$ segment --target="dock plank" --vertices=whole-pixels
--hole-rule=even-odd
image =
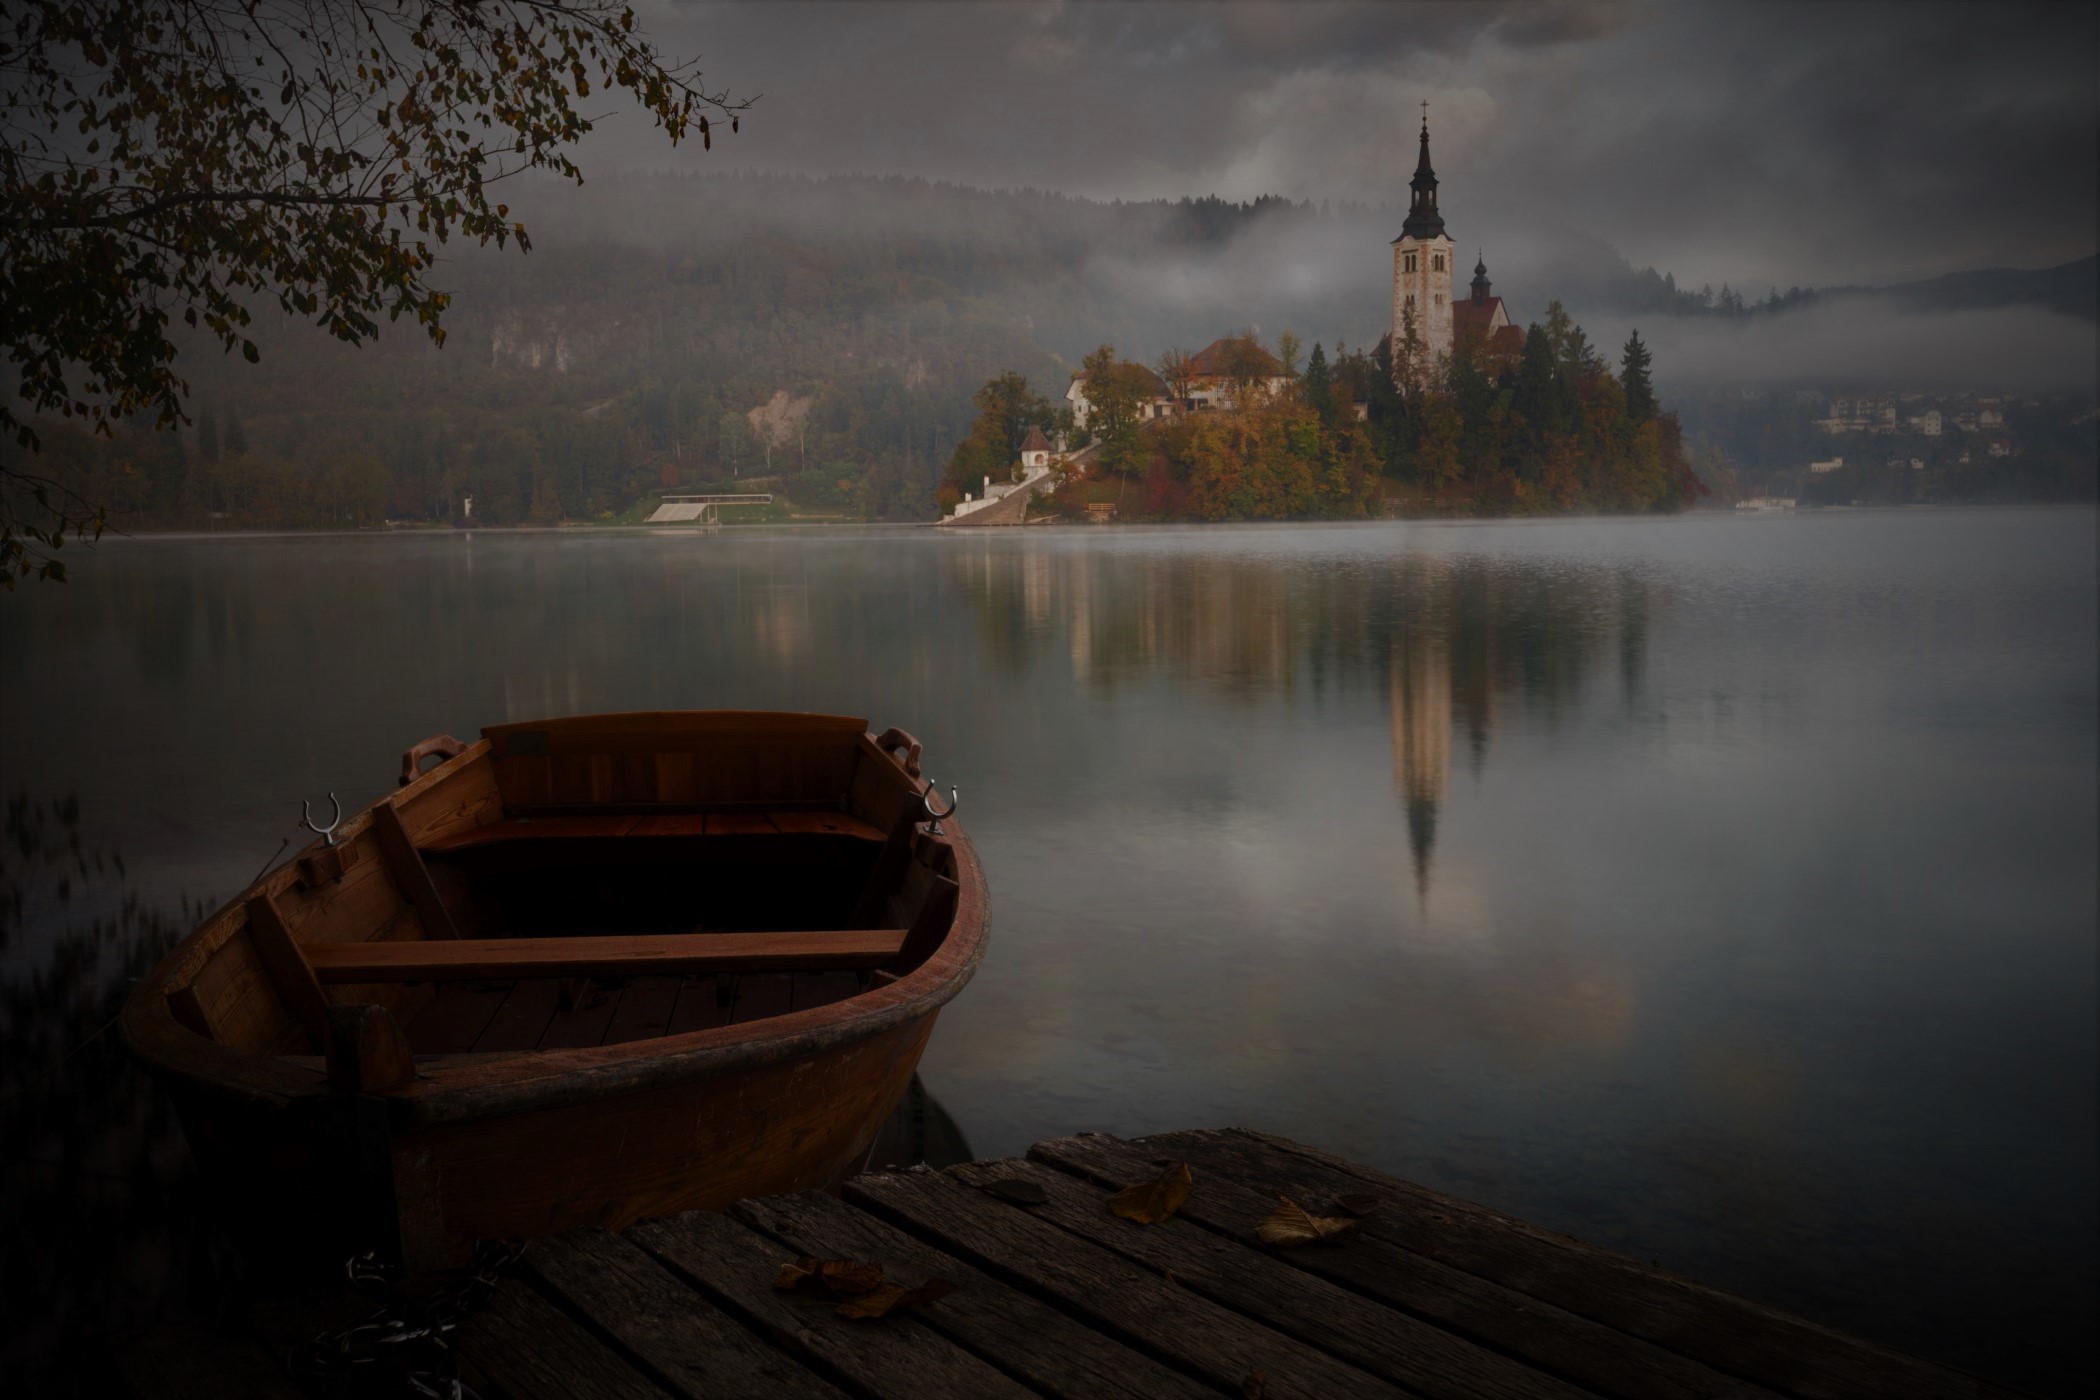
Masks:
[[[454,1334],[460,1378],[495,1400],[949,1400],[1041,1396],[1057,1400],[1183,1400],[1259,1393],[1267,1400],[1413,1396],[1418,1400],[1837,1400],[1887,1396],[2003,1400],[2011,1393],[1326,1153],[1248,1130],[1220,1128],[1124,1140],[1092,1133],[1035,1143],[1027,1157],[851,1178],[836,1195],[810,1191],[637,1224],[620,1233],[582,1229],[535,1241]],[[241,1332],[159,1328],[115,1349],[111,1379],[140,1394],[287,1397],[306,1381],[350,1364],[344,1327],[378,1317],[369,1281],[361,1289],[305,1284],[259,1289]],[[481,1039],[538,1037],[596,1044],[629,1000],[625,1024],[722,1022],[800,993],[784,974],[734,1008],[715,995],[735,983],[712,976],[615,985],[598,1005],[566,1013],[512,990]],[[877,1323],[839,1318],[831,1302],[775,1290],[780,1264],[803,1255],[876,1261],[900,1284],[946,1279],[957,1291]],[[1109,1195],[1175,1159],[1190,1163],[1195,1184],[1173,1219],[1145,1227],[1112,1214]],[[1360,1213],[1357,1230],[1329,1246],[1269,1247],[1257,1234],[1280,1194],[1319,1214]],[[422,1282],[406,1285],[386,1307],[414,1317]]]
[[[632,1242],[606,1231],[584,1230],[545,1240],[526,1254],[525,1266],[538,1282],[599,1331],[612,1338],[661,1382],[689,1400],[840,1400],[842,1392],[746,1330],[741,1323],[701,1297]]]
[[[800,1254],[880,1261],[889,1273],[911,1279],[938,1277],[956,1285],[958,1291],[925,1314],[927,1324],[1046,1395],[1074,1400],[1173,1400],[1215,1396],[1214,1390],[1092,1330],[1047,1303],[997,1281],[968,1264],[830,1195],[808,1193],[740,1202],[731,1213]]]
[[[458,1327],[455,1344],[464,1372],[471,1372],[479,1389],[498,1391],[510,1400],[670,1400],[667,1393],[578,1322],[514,1277],[499,1284],[485,1305],[468,1316]]]
[[[915,1234],[1011,1283],[1050,1299],[1115,1336],[1229,1392],[1246,1386],[1259,1373],[1267,1400],[1322,1400],[1326,1397],[1392,1397],[1411,1393],[1204,1297],[1166,1278],[1140,1270],[1127,1259],[941,1173],[908,1172],[853,1178],[843,1187],[848,1200],[880,1211]]]
[[[891,1317],[875,1327],[839,1318],[825,1304],[794,1299],[772,1288],[780,1265],[793,1257],[784,1247],[727,1216],[695,1212],[630,1227],[626,1236],[679,1274],[714,1303],[737,1316],[772,1343],[859,1392],[883,1400],[929,1400],[1022,1397],[1033,1393],[915,1317]],[[943,1308],[945,1299],[930,1304],[928,1310]]]
[[[1725,1374],[1604,1325],[1438,1262],[1367,1233],[1360,1233],[1343,1247],[1287,1249],[1275,1253],[1287,1263],[1616,1400],[1774,1400],[1778,1393]],[[1257,1249],[1256,1226],[1274,1209],[1278,1192],[1266,1176],[1248,1180],[1205,1160],[1199,1184],[1176,1216]],[[1029,1158],[1110,1187],[1139,1178],[1161,1154],[1159,1145],[1091,1134],[1036,1143]],[[1313,1194],[1298,1201],[1316,1213],[1327,1213],[1331,1198]]]
[[[1437,1400],[1581,1400],[1586,1392],[1427,1323],[1296,1269],[1264,1251],[1251,1250],[1178,1217],[1148,1228],[1116,1217],[1108,1208],[1109,1190],[1027,1160],[973,1162],[948,1169],[954,1179],[979,1188],[1001,1178],[1032,1182],[1048,1197],[1040,1206],[1005,1205],[1103,1246],[1229,1308],[1365,1370]],[[1159,1169],[1140,1167],[1123,1184],[1156,1177]]]
[[[1314,1197],[1375,1187],[1389,1200],[1366,1226],[1366,1232],[1616,1329],[1726,1372],[1803,1400],[1881,1400],[1897,1393],[1913,1400],[2006,1400],[2010,1392],[1708,1287],[1539,1227],[1290,1141],[1247,1130],[1222,1129],[1156,1135],[1142,1140],[1147,1147],[1220,1169],[1262,1171],[1286,1194],[1300,1190]]]

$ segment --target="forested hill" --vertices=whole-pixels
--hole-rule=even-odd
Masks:
[[[205,349],[185,358],[197,427],[179,434],[131,432],[106,446],[60,427],[46,434],[45,468],[113,509],[124,528],[338,525],[455,518],[470,495],[476,521],[511,523],[632,518],[659,490],[767,475],[800,510],[873,518],[929,518],[942,469],[972,424],[971,392],[998,372],[1015,370],[1054,399],[1082,356],[1105,342],[1141,362],[1243,329],[1362,349],[1386,328],[1395,209],[1370,206],[1200,200],[1106,203],[1029,190],[991,191],[902,178],[733,175],[600,178],[580,189],[519,186],[504,193],[533,231],[533,252],[457,249],[438,280],[454,297],[442,351],[401,323],[361,350],[338,345],[302,323],[259,324],[260,366]],[[1581,315],[1638,305],[1645,279],[1595,239],[1553,238],[1554,262],[1496,269],[1519,320],[1536,320],[1556,296]]]
[[[461,250],[439,280],[454,295],[442,351],[399,324],[362,349],[342,346],[295,322],[258,326],[259,367],[206,350],[187,360],[197,431],[127,434],[109,451],[61,429],[47,434],[48,465],[136,525],[322,525],[454,517],[470,494],[476,519],[494,524],[621,517],[664,488],[766,472],[801,506],[860,516],[926,518],[941,466],[971,423],[970,393],[996,371],[1012,369],[1057,392],[1082,351],[1106,339],[1143,353],[1320,307],[1334,308],[1333,335],[1374,336],[1382,308],[1310,283],[1250,285],[1272,238],[1390,222],[1374,211],[1208,200],[1109,205],[1033,191],[985,191],[913,180],[726,176],[595,181],[580,191],[530,189],[510,195],[534,233],[531,253]],[[774,404],[770,444],[750,411]],[[1374,275],[1385,250],[1379,236],[1363,257]]]

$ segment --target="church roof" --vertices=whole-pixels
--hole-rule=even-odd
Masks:
[[[1155,371],[1141,364],[1133,366],[1145,374],[1148,383],[1156,399],[1172,399],[1171,389]],[[1081,396],[1085,391],[1085,386],[1090,376],[1086,371],[1077,371],[1072,374],[1072,388],[1068,388],[1066,398],[1074,398],[1074,387]]]
[[[1484,349],[1492,353],[1513,355],[1521,352],[1525,341],[1525,331],[1511,321],[1496,328],[1494,324],[1498,310],[1507,319],[1506,305],[1501,297],[1491,297],[1479,302],[1464,300],[1453,303],[1454,334],[1478,336]]]
[[[1039,426],[1032,424],[1021,446],[1020,450],[1024,453],[1039,451],[1048,452],[1052,447]]]
[[[1497,310],[1503,310],[1506,318],[1503,299],[1498,296],[1491,296],[1482,301],[1460,300],[1453,304],[1454,328],[1469,328],[1485,332],[1493,323]]]
[[[1233,338],[1220,338],[1190,358],[1189,368],[1193,376],[1199,378],[1231,378],[1228,345]],[[1256,344],[1253,348],[1258,355],[1264,377],[1276,377],[1282,374],[1282,366],[1267,349]]]
[[[1431,163],[1426,117],[1421,130],[1417,170],[1410,182],[1411,194],[1409,214],[1403,226],[1401,237],[1424,240],[1447,235],[1444,223],[1437,209],[1437,179]]]

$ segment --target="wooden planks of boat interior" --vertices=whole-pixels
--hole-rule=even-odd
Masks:
[[[661,712],[580,716],[490,727],[471,745],[440,735],[407,751],[398,789],[346,819],[203,921],[134,990],[120,1021],[128,1049],[173,1098],[201,1173],[250,1251],[280,1264],[376,1249],[417,1270],[462,1263],[479,1239],[530,1238],[580,1226],[612,1227],[752,1196],[832,1186],[858,1169],[911,1078],[940,1008],[964,987],[983,956],[989,913],[984,877],[966,834],[921,771],[921,745],[901,729],[872,734],[863,718],[771,712]]]

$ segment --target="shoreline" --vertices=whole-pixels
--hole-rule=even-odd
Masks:
[[[732,531],[746,534],[934,530],[980,536],[1048,530],[1066,534],[1104,530],[1187,531],[1317,528],[1369,529],[1393,526],[1477,527],[1569,523],[1639,523],[1699,520],[1740,520],[1831,515],[2022,511],[2100,511],[2100,502],[2023,501],[2017,502],[1925,503],[1803,506],[1781,511],[1740,511],[1732,507],[1704,507],[1669,513],[1576,512],[1547,515],[1462,516],[1435,515],[1342,519],[1215,521],[1116,521],[1097,523],[1050,519],[1029,521],[1026,526],[953,524],[921,520],[730,524],[693,527],[635,524],[601,524],[458,527],[355,527],[344,529],[120,530],[112,526],[100,540],[83,539],[73,542],[88,548],[115,543],[246,541],[293,539],[470,539],[480,536],[507,538],[531,536],[597,537],[622,535],[699,538]]]

